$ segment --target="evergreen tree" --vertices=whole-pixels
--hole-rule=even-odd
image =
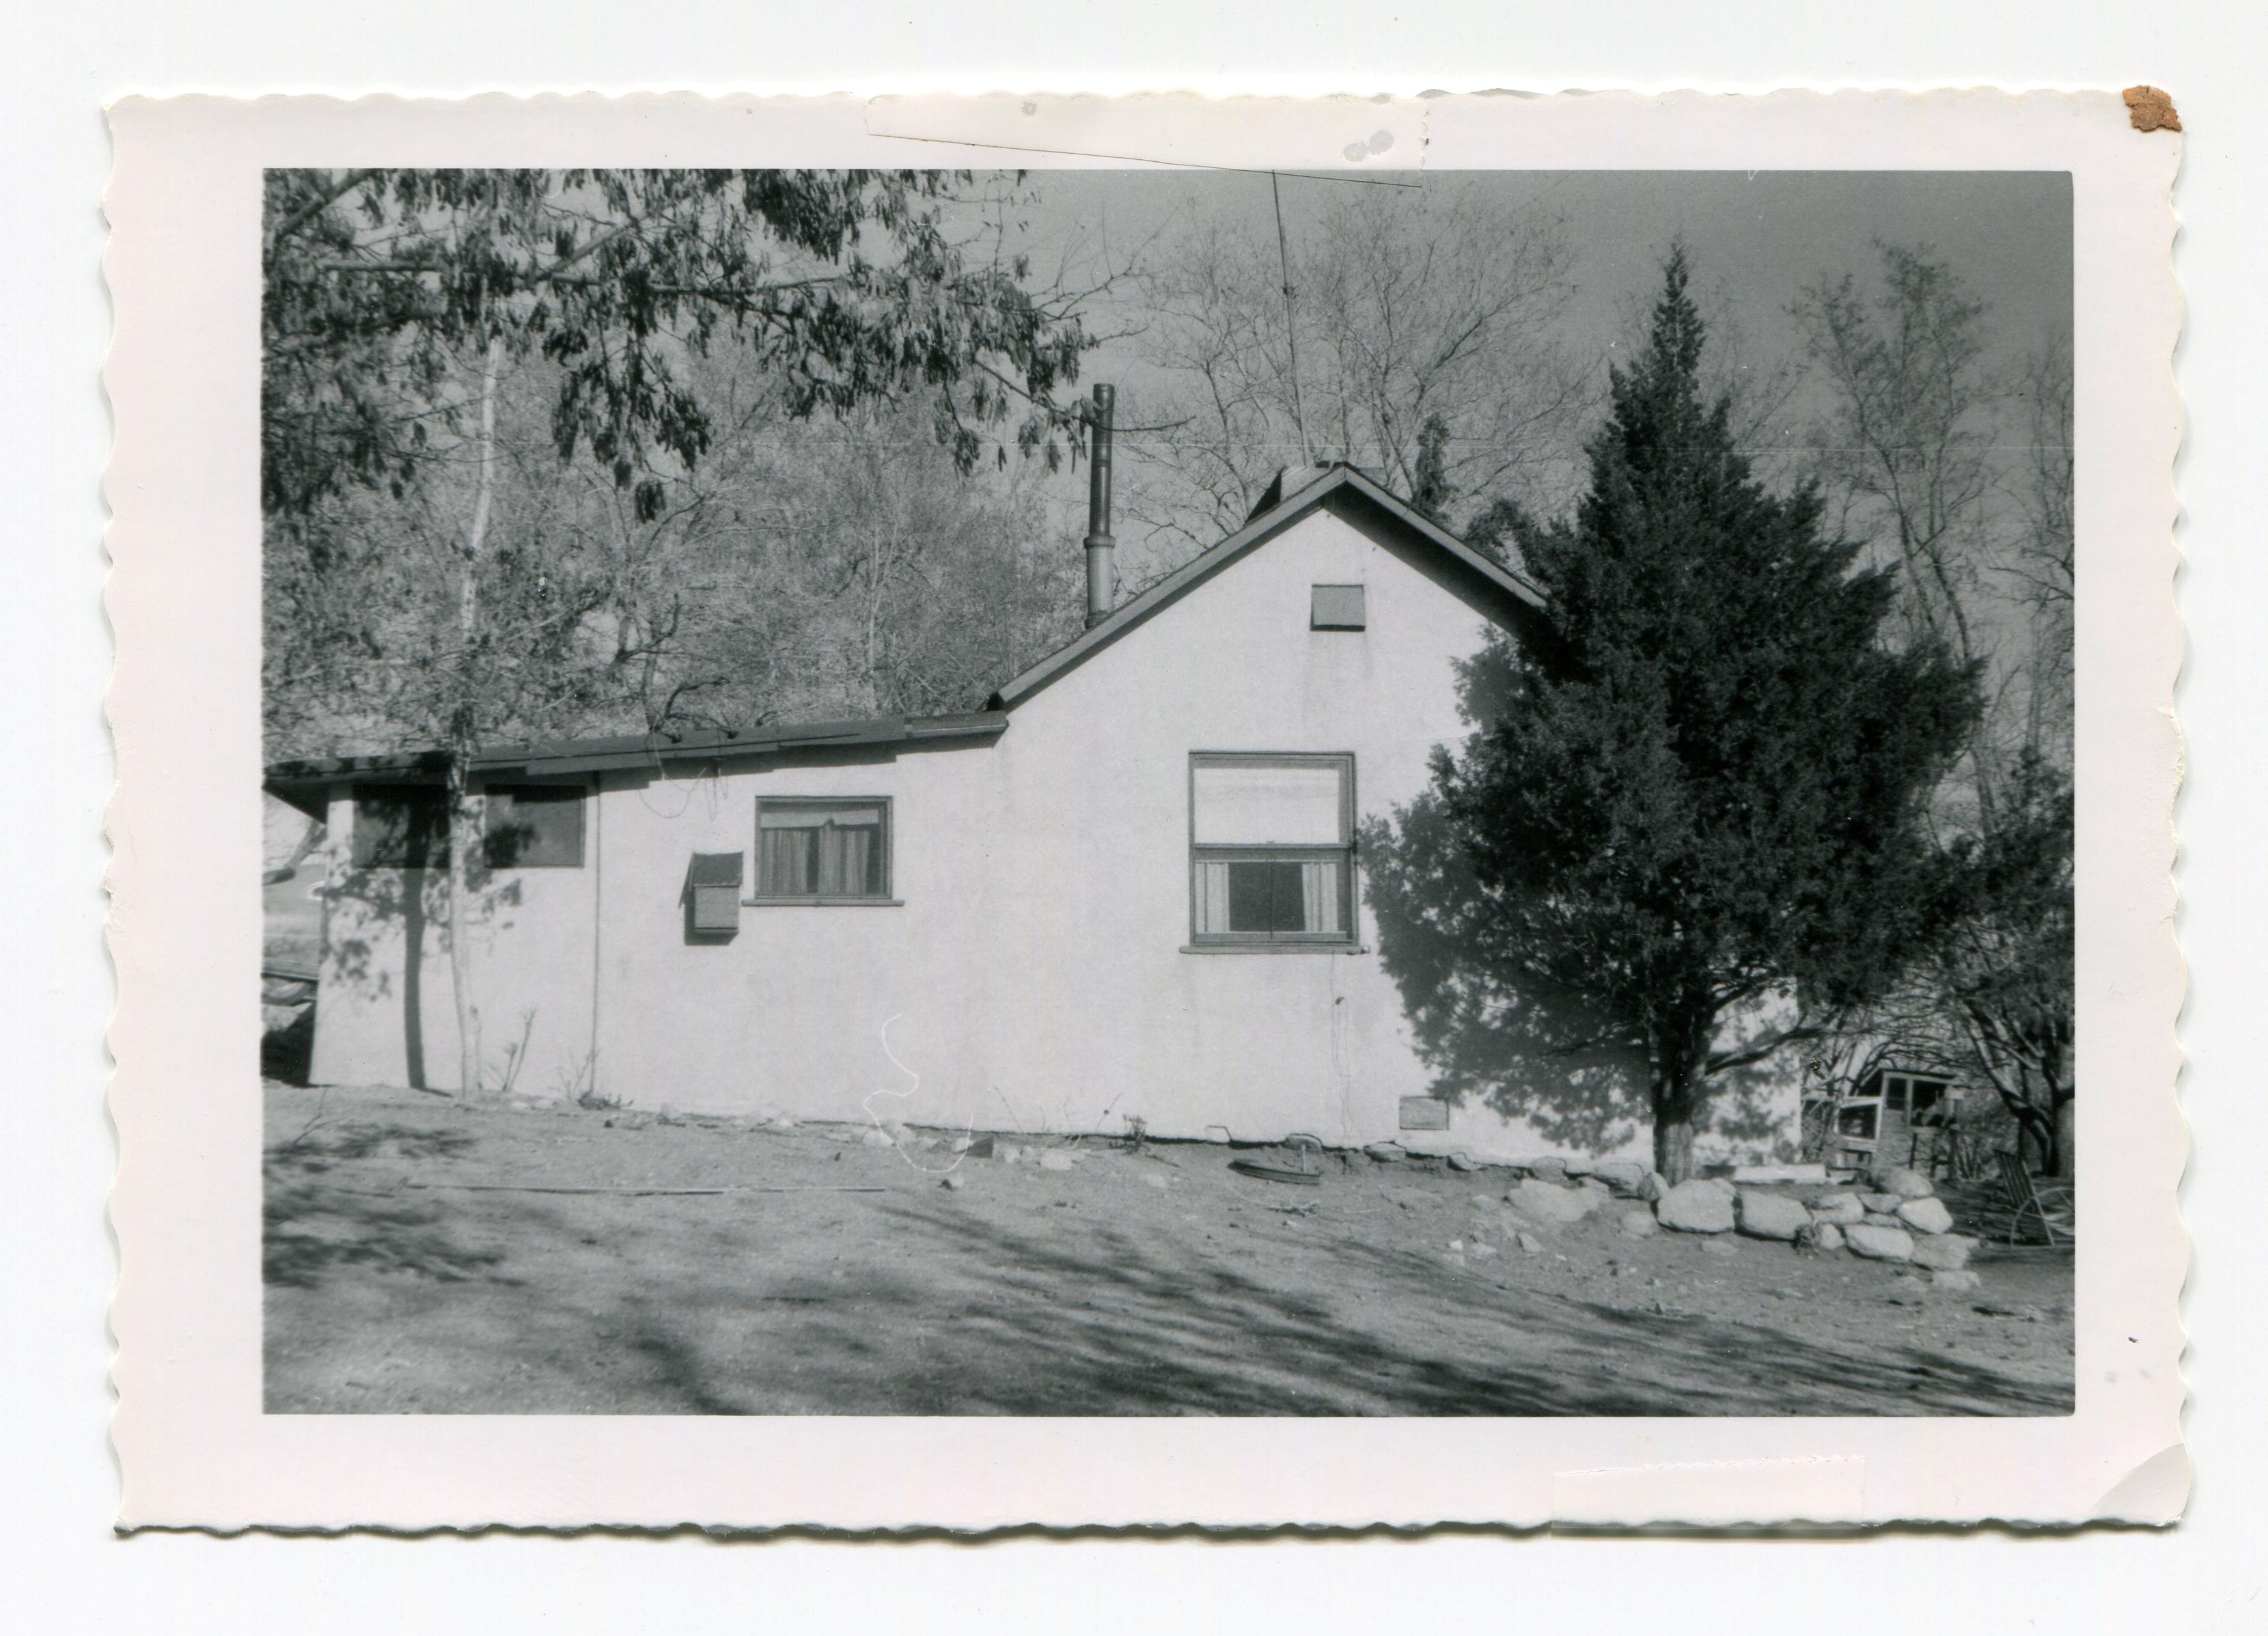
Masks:
[[[1424,974],[1432,994],[1544,995],[1572,1003],[1592,1023],[1592,1040],[1645,1054],[1657,1168],[1672,1181],[1685,1178],[1715,1072],[1761,1059],[1790,1035],[1720,1044],[1725,1021],[1772,992],[1793,991],[1812,1010],[1857,1004],[1893,979],[1918,944],[1936,892],[1927,805],[1979,710],[1977,677],[1931,645],[1895,651],[1883,638],[1898,593],[1895,571],[1859,571],[1856,547],[1822,535],[1821,499],[1808,486],[1778,497],[1755,481],[1729,431],[1729,403],[1706,401],[1697,380],[1705,339],[1682,250],[1670,255],[1646,353],[1611,376],[1611,415],[1589,446],[1590,487],[1571,527],[1512,520],[1526,567],[1547,595],[1557,644],[1546,654],[1498,638],[1468,666],[1465,709],[1477,729],[1460,753],[1437,753],[1434,789],[1399,826],[1371,836],[1370,873],[1383,932],[1427,920],[1454,954]]]

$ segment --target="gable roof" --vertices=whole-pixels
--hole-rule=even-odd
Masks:
[[[1002,687],[988,702],[988,709],[1008,711],[1292,526],[1320,508],[1383,526],[1425,550],[1431,550],[1501,598],[1508,623],[1543,630],[1544,598],[1533,584],[1443,529],[1351,466],[1340,462],[1320,470],[1310,482],[1279,497],[1281,477],[1244,527],[1118,608],[1080,636]]]
[[[1000,688],[981,711],[924,718],[901,716],[771,725],[759,727],[487,745],[474,758],[473,771],[481,777],[559,777],[646,768],[659,773],[677,765],[799,750],[882,748],[924,745],[972,746],[992,741],[1008,726],[1007,711],[1319,508],[1331,510],[1359,526],[1381,527],[1454,566],[1500,601],[1507,623],[1548,637],[1543,596],[1529,581],[1452,535],[1349,465],[1339,463],[1318,470],[1306,484],[1284,495],[1279,476],[1244,527],[1119,608],[1077,638]],[[438,782],[446,759],[438,748],[393,753],[284,761],[266,768],[264,788],[303,812],[320,818],[331,786],[341,784]]]

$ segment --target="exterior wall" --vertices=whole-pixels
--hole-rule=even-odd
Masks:
[[[1573,1145],[1469,1097],[1454,1105],[1447,1131],[1400,1131],[1400,1098],[1432,1093],[1440,1067],[1422,1058],[1365,904],[1358,951],[1190,953],[1189,763],[1192,751],[1352,752],[1359,815],[1384,817],[1427,787],[1431,748],[1462,735],[1455,666],[1487,637],[1482,593],[1451,570],[1317,510],[1019,704],[998,741],[892,752],[796,752],[727,764],[698,776],[603,775],[586,821],[585,869],[520,872],[516,895],[477,926],[484,1030],[492,1061],[529,1010],[536,1019],[521,1088],[541,1093],[571,1082],[593,1047],[599,1089],[640,1106],[986,1129],[1123,1131],[1137,1117],[1157,1136],[1272,1139],[1302,1131],[1336,1146],[1380,1140],[1517,1159],[1550,1152],[1644,1152],[1644,1124],[1624,1117]],[[418,990],[425,1084],[454,1084],[454,1028],[446,951],[426,910],[423,962],[409,962],[404,873],[350,870],[351,801],[332,803],[330,928],[314,1072],[323,1081],[408,1079],[406,991]],[[679,896],[694,852],[742,852],[753,881],[755,799],[767,795],[891,797],[895,906],[747,906],[729,942],[689,938]],[[1309,591],[1318,582],[1367,587],[1366,630],[1310,632]],[[1635,1063],[1594,1063],[1602,1094],[1633,1095],[1644,1082]]]
[[[351,791],[341,786],[329,801],[325,839],[305,867],[323,872],[324,942],[311,1076],[316,1083],[383,1083],[454,1091],[460,1085],[460,1051],[450,956],[445,875],[442,870],[357,869],[353,865],[354,802]],[[485,1081],[493,1086],[504,1077],[508,1051],[526,1042],[513,1088],[539,1094],[566,1092],[591,1055],[596,839],[586,805],[584,867],[485,871],[470,920]]]
[[[1352,751],[1359,814],[1382,817],[1425,790],[1432,747],[1463,734],[1454,664],[1482,646],[1491,625],[1471,591],[1327,512],[1314,513],[1020,705],[999,748],[1010,803],[1007,830],[1027,842],[1021,866],[1002,880],[1002,969],[1013,985],[997,1061],[1053,1117],[1106,1130],[1132,1114],[1162,1134],[1263,1139],[1307,1131],[1334,1145],[1387,1139],[1517,1156],[1548,1150],[1547,1139],[1470,1102],[1454,1108],[1447,1132],[1399,1132],[1399,1099],[1428,1093],[1436,1076],[1417,1052],[1400,991],[1381,962],[1375,916],[1360,909],[1360,953],[1182,953],[1189,941],[1188,768],[1190,751]],[[1310,632],[1310,587],[1318,583],[1363,583],[1368,626],[1363,632]]]
[[[901,1118],[941,1124],[963,1116],[961,1102],[945,1103],[943,1085],[962,1073],[982,1078],[983,1020],[991,995],[988,946],[989,855],[1000,838],[997,752],[981,746],[856,757],[814,753],[777,756],[695,779],[609,776],[600,794],[600,1079],[606,1094],[644,1105],[738,1113],[773,1109],[811,1119]],[[891,800],[893,906],[743,906],[738,935],[725,942],[689,940],[678,899],[692,853],[742,852],[752,886],[758,796],[888,796]],[[874,1095],[917,1088],[890,1061],[890,1050],[926,1075],[917,1101]]]

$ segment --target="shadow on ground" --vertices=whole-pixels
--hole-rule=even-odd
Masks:
[[[1295,1221],[1239,1194],[996,1171],[955,1194],[883,1155],[863,1170],[822,1148],[782,1164],[788,1193],[733,1198],[450,1190],[447,1183],[513,1179],[473,1132],[510,1144],[510,1122],[436,1123],[409,1118],[314,1123],[269,1150],[268,1179],[269,1406],[271,1411],[518,1413],[1580,1416],[2063,1414],[2072,1410],[2070,1377],[2052,1378],[2048,1330],[1983,1317],[1882,1268],[1809,1260],[1756,1244],[1725,1263],[1688,1241],[1580,1244],[1522,1259],[1510,1244],[1485,1277],[1444,1256],[1447,1232],[1350,1190],[1338,1218]],[[561,1125],[544,1174],[599,1182],[682,1169],[647,1142],[682,1141],[726,1177],[749,1161],[713,1136]],[[1730,1315],[1677,1310],[1734,1280],[1758,1293]],[[860,1193],[812,1184],[824,1177],[882,1183]]]
[[[946,1347],[984,1367],[916,1373],[879,1402],[864,1371],[845,1371],[841,1391],[866,1400],[850,1412],[1231,1415],[1365,1412],[1491,1416],[2068,1412],[2069,1396],[1918,1348],[1859,1355],[1820,1345],[1773,1328],[1616,1309],[1570,1298],[1447,1279],[1437,1259],[1369,1246],[1337,1249],[1350,1291],[1389,1284],[1429,1293],[1410,1304],[1417,1334],[1393,1336],[1350,1301],[1344,1307],[1285,1293],[1219,1262],[1161,1258],[1116,1231],[1083,1254],[938,1207],[909,1202],[890,1211],[904,1226],[950,1240],[978,1271],[972,1300],[951,1317]],[[946,1318],[922,1290],[879,1284],[809,1308],[801,1325],[814,1355],[854,1358],[895,1328]]]
[[[420,1163],[468,1153],[476,1139],[462,1131],[358,1124],[309,1130],[267,1154],[264,1203],[263,1279],[269,1285],[313,1290],[334,1271],[351,1266],[452,1282],[483,1276],[495,1279],[502,1251],[467,1246],[438,1201],[402,1199],[330,1182],[326,1174],[337,1163],[387,1156]]]

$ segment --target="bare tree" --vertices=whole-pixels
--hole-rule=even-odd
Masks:
[[[1191,217],[1156,251],[1141,281],[1150,355],[1166,372],[1166,383],[1142,401],[1141,417],[1178,428],[1130,441],[1136,465],[1129,509],[1153,528],[1195,546],[1240,524],[1278,471],[1300,459],[1300,414],[1314,460],[1345,460],[1406,497],[1418,493],[1430,422],[1439,499],[1534,491],[1551,478],[1569,481],[1587,387],[1561,354],[1553,332],[1571,295],[1570,254],[1561,223],[1547,212],[1503,203],[1455,181],[1430,180],[1420,187],[1344,187],[1328,196],[1314,231],[1278,243],[1266,193],[1256,189],[1249,218]],[[1300,379],[1295,380],[1283,290],[1293,286]]]
[[[1821,475],[1845,503],[1845,527],[1858,536],[1885,538],[1904,571],[1907,614],[1917,633],[1940,640],[1963,662],[1977,658],[1986,645],[1974,628],[1974,607],[1983,593],[1984,512],[1993,489],[1990,386],[1984,372],[1984,306],[1968,298],[1958,276],[1926,249],[1882,245],[1882,290],[1869,300],[1849,274],[1807,291],[1794,314],[1806,330],[1812,357],[1832,388],[1833,401],[1817,441]]]
[[[1850,1039],[1893,1041],[1899,1053],[1991,1088],[2047,1169],[2067,1168],[2073,1072],[2071,760],[2074,469],[2068,338],[2030,355],[2009,386],[1988,365],[1988,314],[1947,262],[1926,249],[1883,246],[1881,290],[1868,299],[1850,276],[1814,287],[1795,309],[1832,402],[1817,438],[1820,474],[1843,501],[1845,530],[1875,542],[1903,567],[1911,631],[1989,666],[1990,704],[1940,809],[1946,888],[1937,936],[1888,1000],[1845,1022]]]
[[[2016,390],[2025,431],[2021,458],[2011,480],[2021,525],[2005,557],[2005,575],[2012,593],[2027,612],[2030,660],[2024,742],[2066,767],[2073,755],[2075,468],[2072,360],[2066,334],[2026,358]]]

